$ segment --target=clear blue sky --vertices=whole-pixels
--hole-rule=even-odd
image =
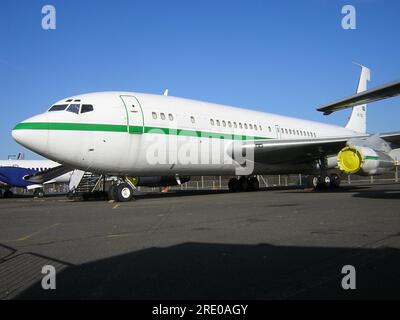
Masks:
[[[123,90],[156,93],[162,93],[167,87],[173,95],[238,106],[343,125],[349,113],[345,111],[326,117],[315,111],[317,106],[354,93],[360,70],[350,62],[356,61],[369,66],[372,71],[371,87],[400,78],[400,44],[399,40],[400,20],[400,2],[396,0],[337,1],[333,0],[277,1],[236,1],[181,0],[157,1],[64,1],[2,0],[0,7],[0,159],[24,150],[28,159],[39,157],[15,144],[10,133],[16,123],[43,111],[56,101],[70,95],[101,90]],[[368,116],[368,128],[370,132],[400,130],[400,97],[370,105]],[[46,4],[53,4],[57,11],[57,30],[46,31],[41,28],[41,7]],[[346,4],[355,5],[357,12],[357,30],[343,30],[341,26],[341,7]]]

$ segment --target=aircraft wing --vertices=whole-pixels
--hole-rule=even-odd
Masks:
[[[60,165],[50,169],[43,171],[37,173],[33,175],[25,177],[25,180],[33,183],[42,184],[48,181],[60,176],[73,170],[72,168],[63,166],[64,165]]]
[[[400,80],[399,80],[377,87],[362,92],[343,99],[338,100],[329,104],[319,107],[317,110],[324,113],[324,115],[328,115],[334,112],[359,105],[361,105],[400,95]]]
[[[383,133],[379,134],[379,137],[390,143],[392,149],[395,149],[400,148],[400,132],[390,132],[388,133]]]
[[[254,162],[266,164],[272,164],[285,162],[290,163],[303,163],[318,159],[322,156],[332,155],[336,155],[342,148],[346,146],[346,142],[355,136],[346,136],[342,137],[337,137],[318,139],[279,140],[260,140],[241,145],[239,144],[233,146],[237,155],[237,148],[242,149],[239,151],[246,151],[246,159],[254,150]],[[361,137],[365,137],[368,135],[362,135]]]

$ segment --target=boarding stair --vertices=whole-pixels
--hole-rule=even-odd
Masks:
[[[83,199],[85,200],[92,197],[97,197],[102,193],[104,180],[102,175],[80,170],[74,170],[70,180],[69,187],[69,198],[74,199]]]

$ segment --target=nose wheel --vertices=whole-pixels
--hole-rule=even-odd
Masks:
[[[112,200],[120,202],[127,202],[132,200],[133,198],[133,188],[127,183],[124,182],[117,185],[117,184],[111,186],[108,193],[110,201],[111,200]]]

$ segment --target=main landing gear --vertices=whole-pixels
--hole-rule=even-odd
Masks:
[[[122,182],[118,184],[114,184],[110,186],[108,194],[110,200],[112,200],[120,202],[126,202],[130,201],[134,199],[133,196],[134,189],[133,188],[129,183],[125,182]]]
[[[2,197],[5,198],[11,198],[15,195],[14,194],[11,190],[7,189],[2,193]]]
[[[236,178],[232,178],[229,180],[228,187],[230,192],[253,191],[258,191],[259,189],[259,182],[257,178],[255,177],[245,177],[243,176],[238,179]]]
[[[310,175],[308,179],[308,187],[313,188],[317,190],[326,189],[335,189],[340,187],[340,177],[338,174],[332,173],[334,174],[317,176],[313,175]]]

